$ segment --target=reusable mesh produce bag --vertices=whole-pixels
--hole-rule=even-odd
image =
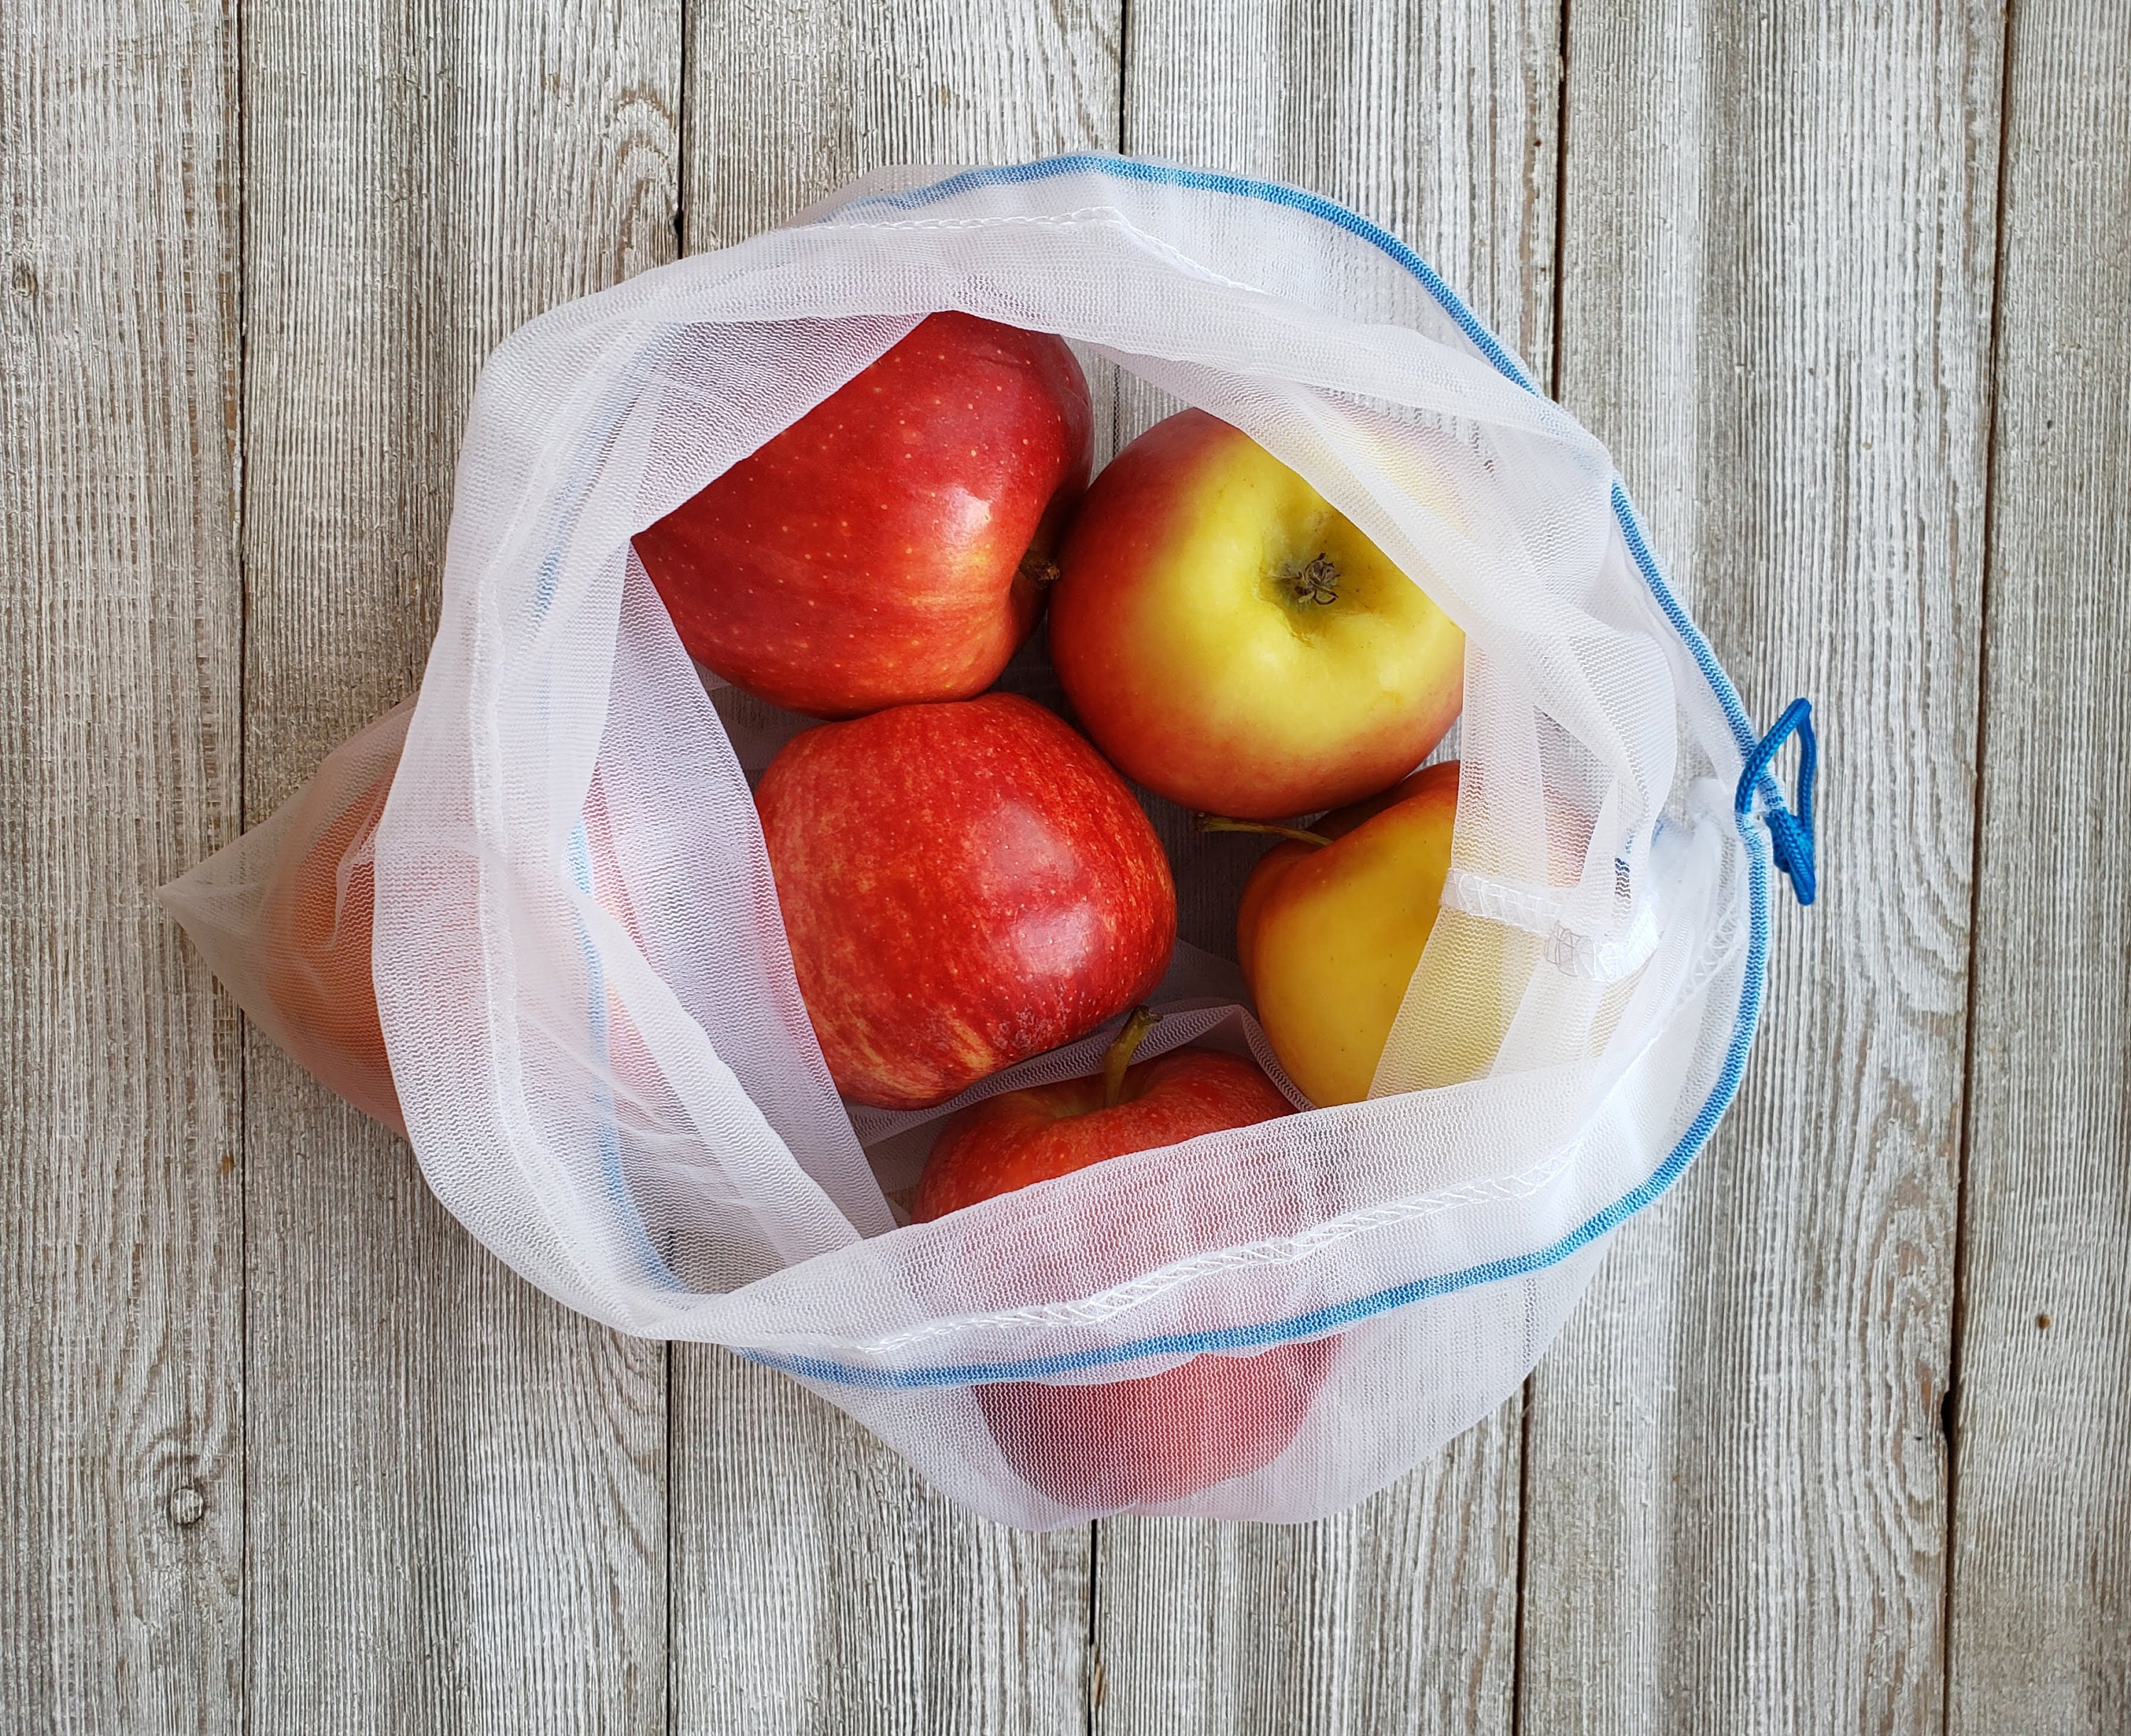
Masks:
[[[1559,1328],[1616,1227],[1676,1179],[1732,1098],[1760,1010],[1773,862],[1811,897],[1809,765],[1793,816],[1765,768],[1803,706],[1758,741],[1731,685],[1657,571],[1608,458],[1406,247],[1349,212],[1293,189],[1102,155],[951,175],[903,170],[862,182],[790,226],[556,309],[512,335],[481,373],[457,474],[440,629],[418,697],[338,752],[304,795],[165,894],[245,1008],[347,1096],[404,1127],[436,1194],[500,1259],[560,1300],[627,1332],[721,1343],[787,1371],[860,1419],[942,1490],[1003,1521],[1044,1528],[1119,1508],[1291,1521],[1340,1509],[1382,1486],[1511,1393]],[[1455,843],[1442,910],[1366,1100],[1117,1158],[926,1223],[898,1227],[885,1190],[908,1183],[941,1116],[994,1090],[1097,1071],[1110,1030],[994,1077],[937,1112],[847,1111],[833,1089],[797,990],[743,758],[759,768],[778,727],[729,732],[629,543],[943,308],[1047,332],[1239,427],[1307,479],[1431,595],[1468,635]],[[1228,964],[1181,948],[1143,1056],[1191,1040],[1271,1058]]]

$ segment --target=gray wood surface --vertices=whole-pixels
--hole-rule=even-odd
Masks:
[[[10,1730],[238,1730],[242,1720],[244,1383],[238,1022],[196,957],[159,917],[152,888],[239,829],[241,603],[236,541],[237,99],[232,31],[221,16],[153,4],[128,18],[0,9],[0,1019],[5,1019],[0,1229],[0,1726]],[[41,39],[64,26],[64,56]]]
[[[2124,7],[2023,6],[2014,17],[2007,91],[1982,793],[1956,1422],[1947,1729],[1963,1736],[2022,1729],[2086,1736],[2131,1729],[2131,872],[2121,815],[2131,788],[2123,746],[2131,713],[2119,650],[2131,633],[2131,17]]]
[[[1766,1015],[1751,1069],[1725,1132],[1674,1197],[1623,1231],[1586,1304],[1531,1382],[1523,1714],[1528,1730],[1931,1730],[1941,1721],[1947,1458],[1939,1408],[1949,1380],[1985,500],[2000,19],[1990,4],[1813,10],[1654,6],[1570,10],[1561,395],[1608,442],[1755,715],[1769,720],[1796,693],[1814,697],[1823,744],[1822,901],[1803,918],[1779,889]]]
[[[666,1729],[665,1354],[568,1313],[515,1278],[457,1229],[426,1189],[406,1147],[326,1094],[256,1034],[247,1047],[249,1660],[251,1719],[259,1731],[516,1730],[648,1732]],[[302,782],[328,748],[414,687],[433,628],[452,468],[476,367],[492,344],[534,313],[673,256],[681,40],[670,9],[622,0],[604,7],[448,2],[413,30],[401,7],[358,1],[318,11],[265,12],[246,25],[246,308],[247,814],[257,819]]]
[[[2046,0],[1894,0],[1825,11],[1726,0],[463,0],[194,12],[30,0],[0,10],[0,1012],[9,1046],[0,1219],[0,1731],[2118,1731],[2131,1725],[2131,1166],[2120,658],[2131,549],[2131,9]],[[1810,693],[1826,739],[1822,906],[1778,909],[1768,1021],[1732,1120],[1675,1195],[1630,1227],[1524,1396],[1354,1513],[1296,1528],[1122,1520],[1031,1538],[960,1514],[836,1410],[725,1352],[627,1341],[548,1303],[472,1244],[431,1199],[410,1157],[243,1027],[146,894],[298,787],[324,752],[419,679],[460,423],[480,358],[520,319],[673,256],[740,239],[877,164],[991,160],[1111,145],[1311,185],[1413,240],[1611,446],[1666,557],[1760,716]],[[1102,381],[1123,434],[1156,412],[1150,394]]]

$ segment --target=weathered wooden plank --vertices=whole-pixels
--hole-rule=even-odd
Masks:
[[[1515,1400],[1439,1456],[1350,1514],[1310,1526],[1281,1528],[1122,1519],[1097,1528],[1094,1623],[1102,1667],[1098,1727],[1114,1730],[1506,1730],[1511,1723],[1517,1593],[1519,1415]],[[1543,374],[1550,361],[1559,12],[1549,0],[1496,7],[1160,0],[1132,5],[1128,16],[1124,141],[1133,152],[1291,181],[1338,198],[1411,241]],[[1147,409],[1123,388],[1126,417]]]
[[[266,10],[246,25],[247,562],[251,596],[245,782],[255,820],[299,786],[327,749],[414,686],[433,627],[457,442],[479,361],[511,327],[543,308],[673,256],[677,180],[680,9],[661,0],[402,5],[374,0],[307,12]],[[261,1039],[249,1045],[251,1691],[258,1731],[445,1729],[651,1732],[665,1729],[664,1356],[548,1303],[473,1245],[429,1196],[405,1147],[338,1104]]]
[[[0,1468],[8,1510],[0,1533],[0,1725],[12,1731],[239,1730],[242,1723],[242,1099],[237,1020],[151,897],[156,886],[235,835],[238,815],[241,597],[236,555],[237,100],[232,20],[222,11],[30,0],[0,11],[0,1021],[8,1055],[0,1090]]]
[[[1016,1532],[959,1511],[856,1423],[782,1375],[716,1348],[675,1347],[673,1637],[676,1729],[683,1732],[1080,1732],[1085,1729],[1088,1648],[1087,1534],[1084,1528],[1040,1535]]]
[[[2119,652],[2131,634],[2131,15],[2125,7],[2052,4],[2017,7],[2009,37],[1975,988],[1950,1602],[1948,1728],[1964,1735],[2014,1729],[2100,1734],[2131,1728],[2131,987],[2125,940],[2131,887],[2119,817],[2131,788],[2122,746],[2131,718]]]
[[[1094,1625],[1100,1665],[1095,1729],[1106,1731],[1506,1731],[1511,1724],[1517,1608],[1518,1424],[1515,1404],[1449,1444],[1439,1457],[1350,1512],[1296,1527],[1117,1518],[1097,1526]]]
[[[1919,1731],[1940,1724],[1946,1458],[1939,1406],[1947,1385],[1971,881],[2000,27],[1991,3],[1907,3],[1831,10],[1655,1],[1633,7],[1570,7],[1562,285],[1561,395],[1610,444],[1751,708],[1765,720],[1797,692],[1814,697],[1823,740],[1822,903],[1801,915],[1779,880],[1767,1013],[1746,1085],[1726,1133],[1672,1198],[1623,1232],[1597,1285],[1530,1387],[1521,1727],[1535,1733],[1655,1729]]]
[[[1086,1719],[1088,1532],[1022,1537],[952,1509],[872,1438],[797,1384],[715,1350],[675,1346],[673,1394],[673,1641],[675,1729],[678,1731],[1081,1731]],[[1115,0],[1069,0],[1046,8],[991,7],[960,0],[879,8],[831,0],[770,12],[734,0],[692,7],[684,177],[687,244],[692,251],[731,243],[773,224],[864,171],[888,164],[1003,162],[1116,143],[1118,8]]]
[[[870,170],[898,164],[995,164],[1117,144],[1120,0],[1065,0],[1045,7],[988,7],[975,0],[923,0],[894,7],[869,6],[863,0],[816,0],[768,9],[745,0],[709,0],[692,8],[684,179],[687,249],[694,252],[731,244],[776,223]]]

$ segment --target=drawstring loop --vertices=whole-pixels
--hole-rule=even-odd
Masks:
[[[1735,811],[1742,821],[1754,811],[1756,791],[1765,794],[1766,804],[1760,815],[1770,835],[1773,857],[1778,867],[1786,874],[1802,906],[1813,904],[1817,889],[1814,829],[1814,790],[1817,753],[1808,701],[1795,699],[1747,756],[1735,794]],[[1798,737],[1800,753],[1793,808],[1787,805],[1769,769],[1776,754],[1793,733]]]

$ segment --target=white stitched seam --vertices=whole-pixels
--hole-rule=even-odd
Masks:
[[[1637,910],[1625,934],[1593,936],[1564,925],[1568,902],[1566,895],[1542,885],[1500,879],[1468,869],[1453,868],[1447,875],[1440,901],[1442,906],[1544,938],[1547,961],[1566,973],[1603,983],[1620,980],[1640,967],[1656,949],[1661,937],[1655,914],[1647,901]]]
[[[1356,1235],[1440,1214],[1465,1205],[1529,1198],[1564,1172],[1582,1146],[1579,1140],[1524,1172],[1480,1180],[1344,1214],[1290,1238],[1274,1238],[1195,1255],[1085,1298],[937,1322],[860,1346],[864,1355],[884,1356],[915,1343],[972,1330],[1003,1330],[1027,1326],[1100,1324],[1146,1303],[1180,1286],[1212,1274],[1252,1266],[1300,1263]]]

